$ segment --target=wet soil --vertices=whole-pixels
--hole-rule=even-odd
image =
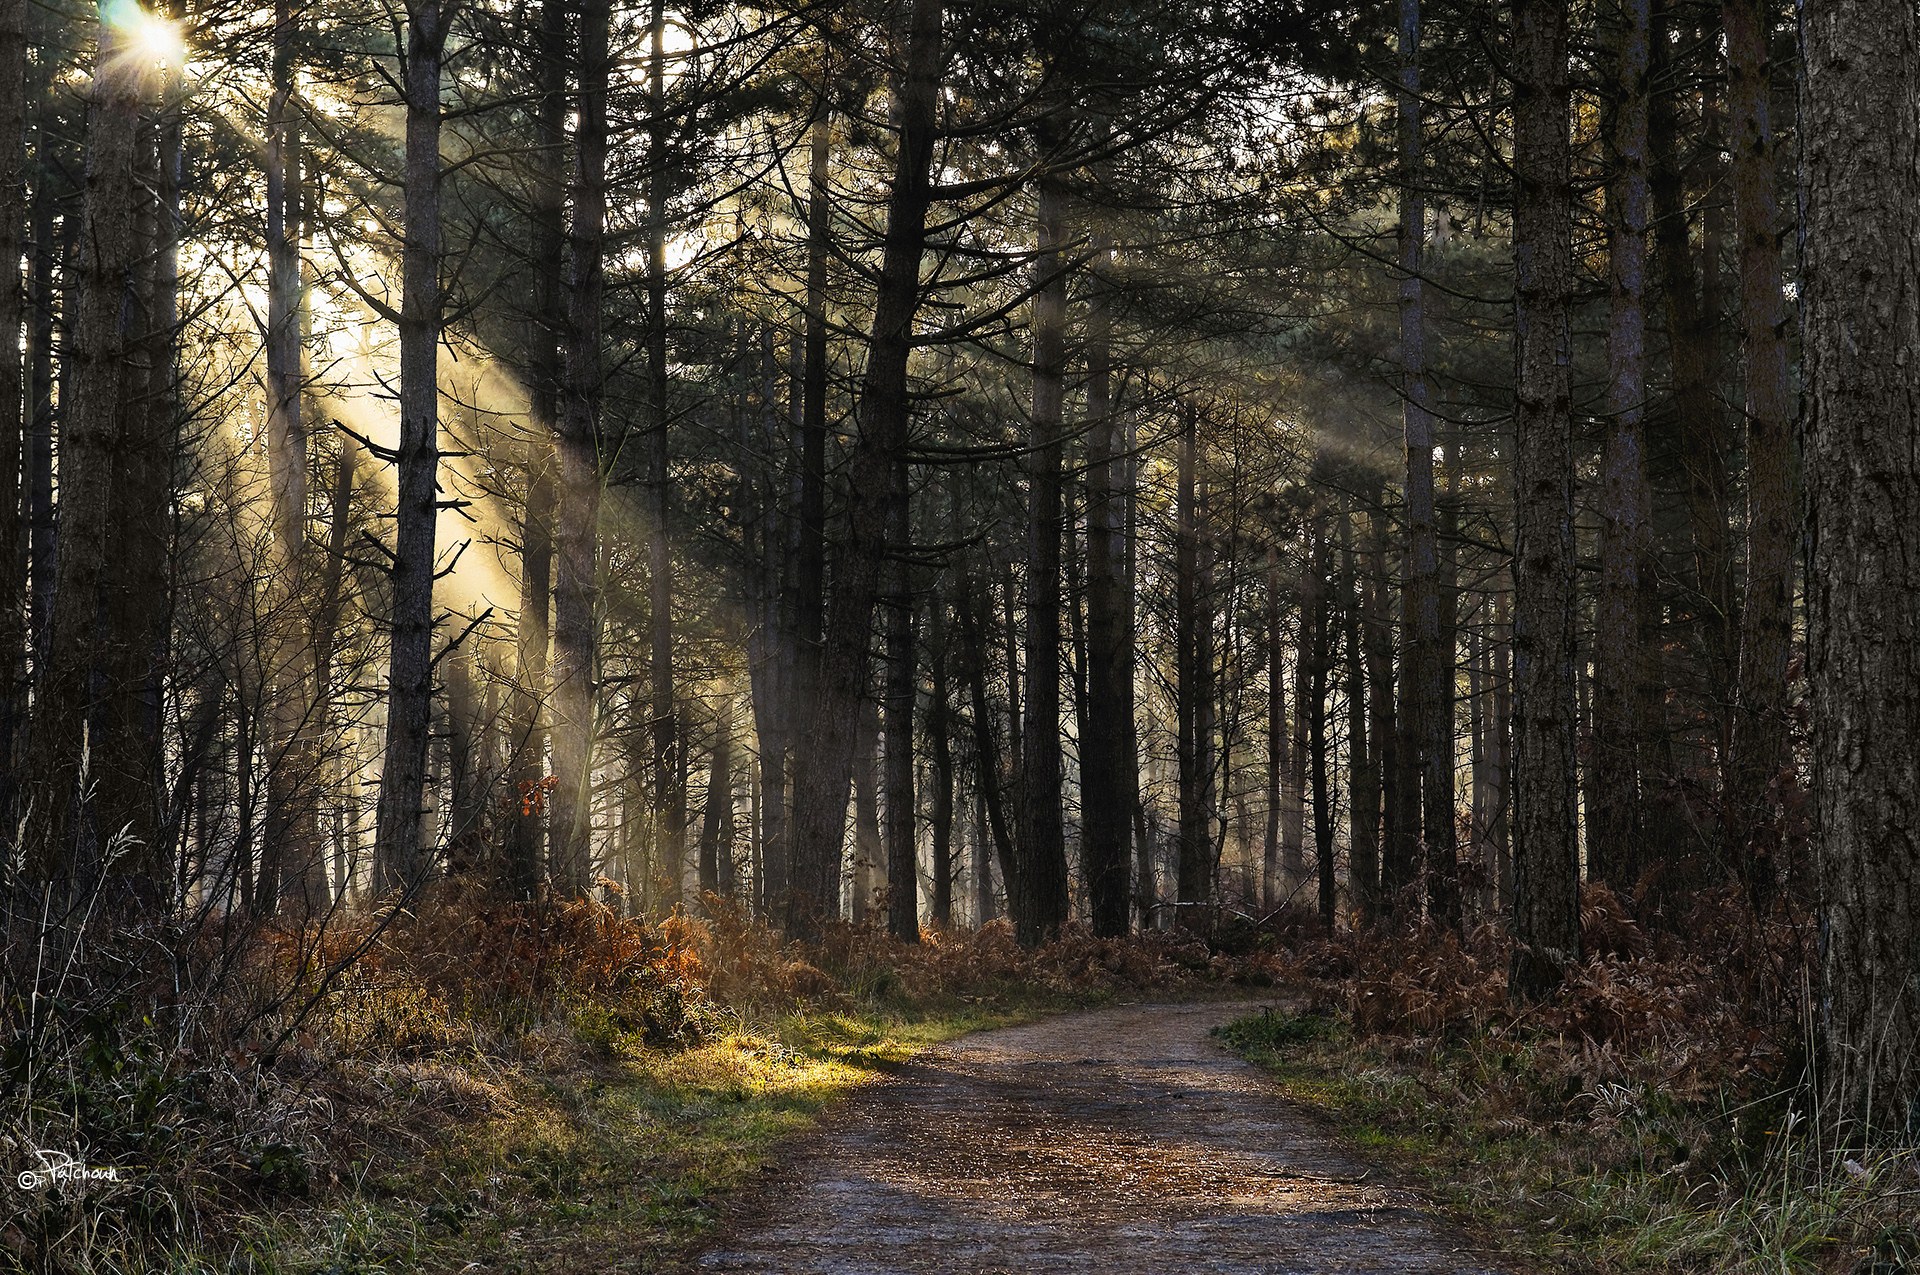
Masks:
[[[1430,1215],[1420,1199],[1338,1146],[1311,1118],[1283,1103],[1261,1073],[1210,1038],[1209,1029],[1259,1008],[1256,1002],[1116,1007],[968,1037],[916,1058],[896,1075],[857,1094],[828,1127],[804,1141],[689,1270],[790,1275],[872,1275],[1062,1273],[1260,1275],[1497,1275],[1502,1269]]]

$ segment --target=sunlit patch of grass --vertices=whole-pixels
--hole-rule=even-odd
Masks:
[[[565,1062],[552,1051],[529,1051],[519,1063],[494,1066],[490,1106],[475,1118],[456,1119],[388,1148],[372,1169],[359,1165],[341,1198],[246,1227],[242,1267],[251,1271],[412,1272],[479,1268],[522,1275],[575,1270],[647,1270],[666,1264],[719,1222],[724,1200],[771,1164],[782,1145],[814,1125],[833,1103],[927,1047],[972,1030],[1030,1020],[1044,1012],[1037,1001],[1019,1007],[963,1005],[959,1012],[894,1014],[851,1008],[797,1012],[681,1050],[650,1049],[637,1037],[605,1041]]]

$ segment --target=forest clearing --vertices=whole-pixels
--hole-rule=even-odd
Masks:
[[[779,1267],[799,1228],[841,1224],[755,1181],[829,1184],[900,1252],[809,1240],[817,1269],[1049,1269],[1207,1249],[1227,1268],[1661,1270],[1889,1275],[1920,1265],[1920,837],[1920,19],[1909,0],[1219,0],[834,0],[746,5],[664,0],[0,0],[0,345],[0,1270],[277,1274]],[[1211,1133],[1170,1099],[1230,1075],[1233,1117]],[[1292,1188],[1287,1147],[1343,1169]]]

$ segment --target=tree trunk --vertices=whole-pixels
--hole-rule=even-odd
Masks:
[[[401,374],[395,549],[389,572],[393,594],[387,730],[381,786],[376,810],[375,893],[416,889],[425,875],[420,833],[427,753],[431,728],[433,595],[437,506],[438,428],[437,353],[441,330],[439,270],[442,252],[440,216],[440,62],[455,5],[437,0],[410,0],[406,30],[405,239],[402,257]]]
[[[1175,665],[1176,764],[1178,780],[1178,819],[1177,902],[1182,905],[1204,904],[1209,897],[1206,777],[1203,773],[1200,731],[1205,692],[1201,664],[1206,657],[1200,638],[1200,541],[1196,475],[1197,423],[1193,407],[1183,403],[1177,407],[1181,420],[1176,472]],[[1190,924],[1195,918],[1184,911],[1179,920]]]
[[[1515,726],[1514,952],[1509,987],[1515,1001],[1533,1000],[1548,993],[1581,957],[1578,911],[1579,870],[1574,822],[1574,623],[1573,438],[1569,378],[1569,299],[1572,289],[1571,192],[1566,0],[1515,0],[1516,354],[1515,533],[1515,681],[1518,698]]]
[[[733,836],[732,749],[734,729],[735,700],[731,691],[721,691],[717,715],[698,850],[698,885],[702,892],[732,892],[732,883],[722,875],[722,844],[730,844]]]
[[[1043,176],[1038,183],[1038,246],[1034,266],[1038,289],[1032,303],[1034,366],[1030,441],[1024,651],[1026,682],[1017,845],[1022,888],[1012,903],[1017,941],[1029,948],[1056,936],[1069,917],[1063,812],[1063,766],[1060,723],[1062,478],[1066,337],[1066,283],[1060,251],[1065,238],[1065,192],[1057,178]]]
[[[26,848],[28,875],[62,880],[91,867],[101,834],[82,802],[93,755],[103,743],[89,728],[90,683],[100,652],[95,633],[105,575],[115,453],[119,445],[130,342],[125,304],[140,248],[136,235],[134,173],[138,113],[147,88],[139,60],[124,51],[125,36],[105,19],[98,26],[95,70],[88,96],[88,148],[78,277],[65,350],[57,557],[45,668],[37,687],[31,742],[35,777],[28,799],[39,813],[38,844]]]
[[[931,754],[933,785],[930,814],[933,885],[931,905],[933,925],[945,929],[953,926],[953,887],[957,869],[952,842],[955,813],[954,772],[951,733],[950,691],[948,674],[950,654],[944,598],[936,593],[930,607],[931,643],[930,653],[931,675],[927,736]]]
[[[915,944],[920,940],[917,847],[917,805],[914,774],[915,702],[918,687],[914,601],[907,549],[911,542],[909,469],[904,457],[898,458],[893,475],[893,541],[896,547],[889,564],[890,586],[886,622],[886,686],[884,703],[886,828],[885,832],[886,874],[889,885],[888,929],[894,938]]]
[[[1426,856],[1427,879],[1436,919],[1457,929],[1460,922],[1453,810],[1452,663],[1449,634],[1442,634],[1433,450],[1435,441],[1426,371],[1422,267],[1426,207],[1421,189],[1420,0],[1399,0],[1399,203],[1400,336],[1408,537],[1408,577],[1402,599],[1406,637],[1402,673],[1403,715],[1417,757],[1405,772],[1422,790],[1419,826]],[[1411,839],[1415,825],[1402,830]]]
[[[555,456],[560,380],[559,338],[565,324],[561,283],[564,259],[563,192],[564,121],[568,106],[566,90],[566,0],[547,0],[542,6],[533,59],[539,97],[535,110],[536,176],[530,217],[528,251],[530,302],[526,325],[529,416],[520,449],[527,494],[522,517],[521,566],[509,800],[511,812],[505,883],[514,898],[531,899],[540,885],[547,819],[545,793],[547,739],[546,700],[551,630]]]
[[[1808,665],[1812,691],[1815,825],[1824,900],[1822,1093],[1832,1135],[1846,1146],[1876,1138],[1911,1139],[1920,1074],[1920,1000],[1914,981],[1920,926],[1911,902],[1920,864],[1912,831],[1920,825],[1920,630],[1912,600],[1920,594],[1920,539],[1912,515],[1920,505],[1920,463],[1913,446],[1912,406],[1920,392],[1914,351],[1920,348],[1920,251],[1912,232],[1912,211],[1920,202],[1920,24],[1911,5],[1883,0],[1836,0],[1804,18],[1803,189],[1806,214],[1805,327],[1810,403],[1806,460],[1811,512]]]
[[[910,406],[906,377],[920,297],[919,268],[925,245],[942,49],[942,0],[914,0],[904,70],[897,91],[899,129],[883,256],[857,415],[858,435],[848,469],[849,538],[834,584],[832,608],[823,642],[821,682],[802,715],[801,732],[810,744],[796,756],[791,927],[803,933],[837,910],[836,875],[844,829],[846,790],[853,757],[853,722],[866,687],[871,623],[887,548],[888,478],[906,443]]]
[[[1331,667],[1330,630],[1331,600],[1327,585],[1328,559],[1325,515],[1315,514],[1309,526],[1309,594],[1303,601],[1303,624],[1307,630],[1302,641],[1302,657],[1310,670],[1304,706],[1308,722],[1308,743],[1313,803],[1313,821],[1318,910],[1322,923],[1331,931],[1335,922],[1337,902],[1333,834],[1333,815],[1330,784],[1327,700]]]
[[[1266,810],[1262,881],[1262,906],[1269,911],[1281,905],[1281,840],[1283,781],[1289,767],[1289,737],[1285,672],[1282,654],[1285,646],[1281,603],[1282,589],[1277,548],[1269,548],[1265,583],[1266,605],[1267,738],[1265,784]]]
[[[1707,766],[1717,765],[1726,706],[1732,693],[1733,595],[1726,454],[1730,450],[1718,397],[1717,237],[1709,226],[1701,264],[1696,262],[1687,212],[1689,166],[1680,151],[1682,139],[1673,93],[1652,94],[1649,112],[1650,190],[1655,226],[1655,257],[1670,333],[1673,393],[1694,568],[1693,611],[1697,618],[1707,673],[1704,710],[1711,727]],[[1656,79],[1666,70],[1666,5],[1656,15],[1653,49],[1662,56],[1654,69]],[[1703,166],[1713,163],[1713,139],[1702,139]],[[1711,173],[1694,178],[1706,203]]]
[[[1124,522],[1125,499],[1116,490],[1116,473],[1124,473],[1124,433],[1112,403],[1111,314],[1103,271],[1109,250],[1101,231],[1095,231],[1087,326],[1086,549],[1087,711],[1081,733],[1082,866],[1094,934],[1107,938],[1126,934],[1129,916],[1129,812],[1135,775],[1132,768],[1134,709],[1131,627],[1124,612],[1126,536]]]
[[[1596,600],[1590,807],[1587,814],[1589,874],[1612,885],[1623,896],[1633,888],[1644,865],[1644,811],[1651,794],[1642,788],[1645,741],[1640,736],[1636,710],[1638,687],[1648,677],[1645,612],[1654,569],[1652,507],[1644,431],[1646,388],[1646,303],[1649,201],[1648,132],[1649,126],[1650,0],[1625,0],[1621,8],[1615,71],[1618,97],[1611,133],[1615,176],[1607,194],[1611,299],[1606,433],[1602,460],[1600,590]]]
[[[854,802],[854,844],[850,878],[850,916],[855,925],[866,924],[873,904],[878,874],[876,870],[883,862],[884,849],[879,808],[879,720],[874,706],[869,702],[862,705],[853,776]]]
[[[1771,792],[1777,776],[1790,761],[1787,680],[1793,637],[1793,563],[1798,511],[1793,472],[1795,456],[1774,174],[1774,139],[1770,121],[1771,74],[1769,52],[1775,12],[1771,0],[1726,0],[1723,10],[1728,55],[1734,233],[1738,243],[1747,461],[1747,578],[1740,616],[1737,710],[1725,791],[1727,817],[1755,913],[1763,917],[1771,910],[1780,848]]]
[[[1354,549],[1353,523],[1358,513],[1351,508],[1342,515],[1340,538],[1344,620],[1345,676],[1348,715],[1349,861],[1351,908],[1358,926],[1370,925],[1380,911],[1379,844],[1380,798],[1376,746],[1368,738],[1368,697],[1378,692],[1368,686],[1364,671],[1362,586]]]
[[[0,637],[0,810],[10,819],[15,816],[14,790],[18,775],[17,738],[25,706],[27,589],[23,489],[26,438],[32,420],[20,354],[27,298],[19,268],[28,218],[25,154],[27,75],[27,0],[0,0],[0,262],[6,263],[0,278],[0,465]]]
[[[1379,781],[1381,818],[1379,907],[1383,915],[1393,915],[1400,893],[1412,882],[1412,867],[1400,826],[1404,812],[1400,799],[1402,737],[1397,722],[1389,595],[1392,589],[1387,567],[1388,516],[1377,484],[1370,492],[1367,545],[1368,573],[1363,651],[1369,688],[1371,733],[1375,748],[1374,768]]]
[[[554,595],[552,744],[555,779],[550,830],[553,883],[564,893],[584,896],[593,877],[592,814],[593,745],[598,711],[597,678],[599,515],[603,478],[601,453],[603,245],[606,220],[606,178],[611,7],[607,0],[587,0],[581,3],[572,200],[567,238],[566,317],[557,453],[559,480],[555,543],[556,586]]]

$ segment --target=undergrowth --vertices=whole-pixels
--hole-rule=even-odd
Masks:
[[[585,899],[508,902],[446,882],[404,908],[290,924],[245,925],[211,914],[162,922],[55,924],[28,909],[7,928],[0,1030],[1,1271],[305,1274],[481,1269],[511,1274],[661,1263],[716,1222],[717,1203],[839,1095],[936,1040],[1114,998],[1271,983],[1281,958],[1257,945],[1229,956],[1180,931],[1112,941],[1075,931],[1036,951],[1021,950],[1004,923],[902,945],[872,927],[830,924],[812,944],[790,944],[723,898],[649,922]]]
[[[1301,1012],[1244,1018],[1222,1031],[1230,1044],[1275,1072],[1292,1096],[1329,1115],[1363,1149],[1416,1174],[1462,1220],[1494,1232],[1510,1251],[1530,1254],[1546,1269],[1571,1272],[1806,1272],[1887,1275],[1920,1268],[1920,1230],[1914,1223],[1920,1164],[1910,1149],[1846,1147],[1816,1123],[1807,1077],[1811,926],[1785,908],[1764,926],[1753,921],[1732,891],[1702,894],[1680,924],[1646,933],[1604,886],[1588,886],[1581,902],[1588,959],[1553,999],[1520,1009],[1506,1003],[1507,939],[1491,926],[1461,938],[1435,928],[1349,936],[1302,945],[1290,963],[1307,991]]]

